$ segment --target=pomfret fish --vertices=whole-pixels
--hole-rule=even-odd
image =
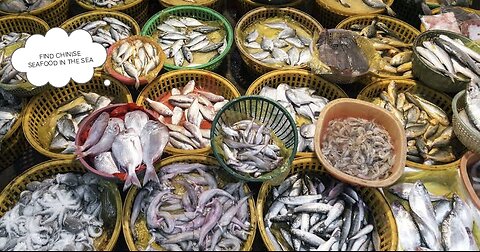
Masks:
[[[114,160],[111,152],[105,152],[97,155],[94,159],[94,166],[96,170],[110,174],[114,174],[120,172]]]
[[[169,141],[169,136],[167,127],[157,121],[149,120],[145,125],[142,130],[140,136],[140,140],[142,149],[143,157],[143,161],[146,166],[146,170],[144,179],[143,183],[144,187],[149,181],[159,182],[153,163],[156,159],[160,158],[163,153],[163,151]]]
[[[135,134],[140,135],[143,128],[149,120],[149,116],[144,112],[139,110],[135,110],[127,113],[124,120],[126,129],[132,129]]]
[[[141,187],[141,184],[136,174],[136,169],[142,162],[142,147],[140,139],[136,131],[132,128],[127,128],[127,130],[117,135],[114,140],[111,147],[112,153],[119,166],[127,170],[128,172],[124,187],[124,191],[129,188],[132,184]]]

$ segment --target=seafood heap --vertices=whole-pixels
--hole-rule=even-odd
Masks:
[[[133,34],[131,33],[132,27],[117,19],[113,17],[104,17],[100,20],[85,22],[79,27],[76,29],[82,29],[90,33],[94,42],[100,43],[106,48],[110,47],[111,45],[120,40],[128,37]]]
[[[309,48],[312,42],[312,35],[313,31],[309,31],[301,26],[298,22],[288,19],[275,17],[256,22],[245,30],[245,35],[243,46],[253,58],[260,61],[265,64],[271,65],[276,67],[291,66],[304,66],[310,62],[311,58],[311,53]]]
[[[402,124],[405,127],[408,146],[407,149],[407,160],[428,165],[442,164],[451,162],[456,160],[456,155],[452,147],[452,144],[455,138],[448,116],[443,110],[434,104],[416,95],[409,92],[398,92],[394,80],[388,86],[388,92],[382,91],[379,97],[374,99],[373,103],[391,112]]]
[[[178,17],[172,16],[157,26],[157,32],[152,36],[158,37],[158,41],[167,58],[166,63],[180,67],[184,66],[189,67],[195,67],[210,62],[224,52],[227,46],[227,40],[226,33],[221,24],[217,22],[207,21],[201,21],[197,19],[189,17]]]
[[[133,41],[124,40],[112,53],[112,62],[113,68],[116,72],[121,74],[126,77],[135,79],[135,87],[137,90],[140,85],[140,77],[147,75],[159,65],[160,61],[159,55],[155,46],[147,42],[143,42],[140,38]]]
[[[30,12],[48,5],[52,3],[54,1],[52,0],[5,0],[0,2],[0,10],[7,12],[14,13]]]
[[[224,124],[220,125],[222,130],[220,139],[223,152],[227,164],[233,169],[239,172],[247,174],[253,174],[253,177],[258,177],[273,170],[282,164],[284,159],[281,155],[281,147],[275,141],[274,133],[266,126],[253,120],[242,120],[230,126]]]
[[[457,7],[449,7],[441,6],[441,13],[436,15],[428,15],[420,17],[423,25],[424,25],[426,30],[446,30],[458,33],[460,33],[473,40],[480,40],[480,34],[479,36],[480,26],[480,16],[477,14],[468,12],[461,8]]]
[[[159,119],[168,127],[170,138],[169,146],[179,149],[188,150],[192,150],[209,146],[210,133],[211,123],[214,119],[216,114],[228,101],[224,97],[204,90],[200,87],[196,87],[195,80],[190,80],[181,91],[174,87],[170,93],[164,96],[161,101],[155,101],[148,98],[146,100],[150,107],[161,115]]]
[[[297,125],[302,125],[296,129],[299,131],[299,139],[297,151],[301,152],[310,151],[314,152],[314,144],[313,140],[315,132],[315,123],[324,106],[329,102],[325,97],[314,95],[315,90],[303,87],[301,88],[295,88],[285,84],[279,84],[277,88],[263,87],[259,95],[275,100],[280,104],[287,109],[292,118],[296,119]]]
[[[16,84],[27,81],[26,73],[21,73],[14,69],[11,60],[11,55],[6,56],[6,48],[14,45],[20,43],[24,43],[31,35],[27,33],[18,33],[12,32],[1,36],[0,47],[0,75],[1,75],[0,79],[0,83],[9,84]]]
[[[396,16],[396,14],[390,6],[386,4],[383,0],[363,0],[363,3],[369,7],[375,9],[386,9],[388,14],[391,16]],[[341,5],[347,8],[352,8],[351,4],[354,2],[360,2],[356,0],[355,1],[347,0],[337,0]]]
[[[112,102],[112,98],[100,95],[93,92],[86,93],[84,92],[80,92],[81,96],[67,104],[57,109],[55,113],[50,118],[50,122],[46,123],[44,126],[47,131],[54,129],[53,136],[48,149],[55,151],[60,151],[61,154],[72,154],[76,151],[75,140],[80,123],[94,111],[107,106]]]
[[[97,6],[104,8],[108,8],[117,7],[117,6],[127,4],[128,2],[132,2],[133,1],[123,0],[82,0],[85,2],[92,5]]]
[[[22,107],[21,102],[14,96],[1,89],[0,90],[0,143],[5,136],[10,130],[18,118]]]
[[[409,211],[398,201],[394,201],[391,206],[398,227],[400,246],[406,251],[430,249],[428,250],[465,251],[478,251],[479,249],[473,236],[473,226],[474,222],[470,207],[455,193],[451,199],[431,195],[420,180],[412,184],[407,183],[396,185],[388,190],[393,194],[407,201],[410,211]]]
[[[106,227],[111,216],[115,221],[116,215],[115,207],[106,196],[108,188],[98,185],[99,181],[91,174],[79,175],[72,173],[58,174],[53,178],[30,182],[21,194],[17,204],[0,218],[0,250],[5,251],[37,251],[68,250],[72,251],[83,250],[95,250],[95,240],[108,237]],[[109,219],[103,219],[106,215]]]
[[[162,184],[151,183],[139,191],[135,199],[131,216],[130,226],[137,244],[144,242],[150,247],[154,242],[169,251],[228,250],[239,251],[251,232],[250,217],[248,202],[251,195],[246,193],[242,182],[225,184],[221,182],[216,171],[221,168],[195,163],[190,164],[184,163],[176,163],[162,167],[159,175]]]
[[[136,169],[143,163],[146,167],[145,177],[143,183],[145,185],[150,181],[159,182],[154,166],[154,162],[162,155],[169,138],[168,129],[161,123],[155,120],[150,120],[148,115],[139,109],[125,113],[123,121],[121,118],[112,116],[107,112],[103,112],[95,121],[90,128],[88,136],[85,141],[77,150],[79,157],[93,157],[93,163],[96,170],[110,174],[124,173],[126,176],[124,187],[124,191],[129,188],[132,184],[142,187],[136,173]],[[116,112],[112,112],[111,114],[116,114]]]
[[[397,38],[394,32],[389,29],[385,24],[377,19],[374,19],[370,25],[364,26],[356,24],[351,25],[349,29],[360,32],[359,34],[368,38],[373,42],[373,45],[376,50],[382,57],[386,64],[381,72],[389,75],[408,76],[412,76],[412,63],[411,61],[413,52],[411,48],[413,44],[409,43],[405,43]]]
[[[376,180],[388,177],[395,158],[393,145],[391,143],[391,137],[385,129],[374,122],[359,118],[350,117],[343,119],[336,119],[329,122],[326,134],[322,144],[322,153],[333,166],[343,172],[356,177],[369,180]]]
[[[469,79],[476,83],[480,83],[480,54],[467,47],[463,42],[457,39],[451,39],[449,36],[441,35],[434,38],[430,41],[423,41],[422,46],[417,46],[416,50],[424,63],[438,72],[450,78],[454,82],[455,80],[466,81]]]
[[[379,243],[378,235],[368,208],[359,194],[351,187],[326,176],[319,176],[315,174],[308,174],[302,175],[298,173],[289,177],[277,187],[272,188],[271,203],[267,206],[268,210],[264,218],[266,232],[276,251],[303,251],[307,250],[328,251],[373,251],[376,245],[377,239]]]

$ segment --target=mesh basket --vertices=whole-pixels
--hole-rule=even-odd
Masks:
[[[290,7],[299,9],[300,8],[305,4],[306,0],[298,0],[290,1],[289,3],[285,4],[270,5],[266,4],[258,3],[252,0],[239,0],[238,3],[241,13],[246,13],[254,9],[259,7],[276,8],[281,8]]]
[[[0,10],[0,15],[7,15],[10,17],[23,17],[26,15],[32,15],[38,17],[43,20],[47,22],[49,26],[53,27],[57,27],[65,21],[68,17],[69,4],[69,0],[54,0],[53,2],[45,6],[30,12],[24,13],[10,13]]]
[[[462,118],[458,115],[460,111],[465,110],[466,106],[465,91],[460,91],[454,98],[452,102],[453,115],[452,120],[453,127],[455,134],[459,140],[468,149],[477,153],[480,153],[480,141],[479,132],[477,128],[473,124],[469,122],[465,122],[466,118]]]
[[[183,5],[193,5],[207,7],[215,10],[219,12],[221,12],[224,5],[225,4],[224,1],[229,1],[227,0],[212,0],[206,1],[202,3],[194,3],[185,1],[184,3],[173,5],[168,2],[169,1],[162,0],[158,0],[159,4],[166,8]]]
[[[148,14],[149,0],[133,0],[126,4],[115,6],[111,8],[107,8],[91,5],[88,0],[75,0],[78,5],[82,8],[88,11],[96,10],[109,11],[115,11],[122,12],[128,15],[138,22],[139,25],[143,25],[148,18]]]

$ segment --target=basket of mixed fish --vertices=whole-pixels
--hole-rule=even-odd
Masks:
[[[22,16],[27,15],[31,15],[36,16],[44,20],[52,27],[56,27],[63,23],[68,17],[69,4],[69,0],[5,0],[0,2],[0,15],[8,15],[19,14]]]
[[[23,132],[21,128],[22,119],[27,101],[17,98],[11,94],[0,89],[0,171],[8,167],[14,163],[18,157],[22,155],[24,150],[28,147],[28,142],[25,140]]]
[[[151,182],[141,189],[131,188],[127,195],[124,206],[123,231],[126,242],[130,250],[140,250],[197,251],[201,250],[214,251],[247,251],[251,250],[256,231],[257,221],[254,199],[247,185],[241,182],[234,182],[227,174],[223,173],[215,159],[206,156],[192,155],[183,155],[163,159],[156,167],[161,183]]]
[[[467,85],[466,90],[458,93],[454,98],[452,102],[453,116],[452,120],[453,130],[458,139],[470,150],[480,154],[480,82],[473,80]]]
[[[165,73],[143,89],[138,98],[136,103],[158,113],[159,115],[158,119],[168,127],[170,139],[165,151],[170,154],[206,154],[211,151],[210,144],[210,130],[215,116],[229,100],[240,97],[240,93],[232,83],[223,77],[215,73],[204,70],[178,70]]]
[[[148,12],[149,0],[111,0],[107,1],[101,0],[75,0],[76,3],[82,8],[89,11],[95,10],[108,11],[115,11],[122,12],[128,15],[138,22],[139,25],[143,25],[148,18]]]
[[[421,17],[422,23],[420,27],[420,31],[423,32],[431,30],[445,30],[461,34],[475,41],[480,41],[480,37],[479,33],[480,27],[480,10],[475,10],[470,8],[453,6],[444,6],[432,10],[432,15],[426,15]]]
[[[294,120],[283,106],[273,100],[260,96],[243,96],[226,104],[218,113],[213,121],[211,135],[211,142],[213,153],[223,168],[237,178],[245,181],[256,182],[269,181],[273,183],[280,183],[289,172],[291,163],[296,155],[298,140],[297,128]]]
[[[393,212],[398,232],[399,248],[405,251],[425,250],[444,251],[478,251],[478,233],[480,213],[475,206],[464,192],[464,187],[460,180],[457,169],[449,169],[440,173],[433,171],[407,171],[398,183],[389,188],[385,188],[384,192]]]
[[[228,20],[219,13],[209,8],[198,6],[177,6],[168,8],[151,17],[147,23],[142,29],[142,35],[151,37],[158,41],[164,52],[167,57],[164,68],[168,71],[187,68],[196,69],[203,69],[213,71],[219,67],[230,50],[233,43],[233,30]]]
[[[355,15],[378,14],[384,13],[385,11],[391,16],[395,16],[395,12],[389,7],[393,4],[394,0],[365,0],[361,1],[341,0],[315,0],[317,9],[316,7],[317,12],[315,16],[320,23],[324,25],[328,28],[333,28],[338,24],[345,19]]]
[[[26,76],[26,73],[21,73],[14,69],[11,61],[11,57],[14,51],[25,44],[26,40],[33,34],[40,34],[44,35],[49,29],[48,23],[34,16],[8,16],[0,18],[0,34],[3,34],[0,38],[0,88],[20,97],[29,97],[39,93],[46,89],[43,87],[37,87],[29,83]]]
[[[124,191],[132,185],[139,187],[143,186],[138,177],[146,169],[143,184],[144,186],[149,181],[159,181],[153,165],[162,155],[165,147],[169,141],[168,128],[157,120],[158,116],[146,109],[133,103],[111,105],[96,111],[84,120],[80,126],[75,141],[77,148],[76,152],[81,163],[91,172],[110,180],[113,180],[119,183],[124,183]]]
[[[55,88],[51,87],[43,93],[32,98],[27,106],[23,120],[23,130],[28,141],[34,149],[43,155],[51,158],[60,159],[74,159],[76,148],[75,141],[79,127],[83,120],[96,110],[103,108],[113,103],[123,103],[132,102],[132,98],[130,93],[127,88],[117,81],[103,75],[95,75],[90,81],[84,84],[78,84],[72,81],[66,86],[62,88]],[[112,83],[107,87],[104,83],[105,79]]]
[[[366,80],[361,81],[370,83],[379,79],[394,79],[412,78],[412,54],[413,56],[412,46],[415,39],[420,33],[419,31],[410,25],[398,19],[382,15],[363,15],[359,16],[354,16],[346,19],[336,26],[337,29],[347,29],[355,31],[371,40],[375,49],[382,57],[384,66],[376,73],[370,73]]]
[[[237,47],[246,66],[254,73],[260,75],[275,70],[290,68],[298,69],[303,68],[307,68],[312,56],[309,48],[312,43],[314,34],[319,33],[323,30],[322,26],[311,16],[301,11],[291,8],[270,8],[262,7],[253,10],[244,15],[238,22],[235,28],[235,42]]]
[[[5,251],[50,251],[54,250],[67,251],[87,250],[94,251],[102,250],[109,251],[113,250],[121,230],[122,205],[121,196],[115,184],[101,180],[93,174],[87,172],[77,161],[57,160],[43,163],[33,167],[20,175],[7,185],[0,196],[0,250]]]
[[[166,58],[160,46],[156,41],[149,37],[135,35],[137,36],[131,36],[116,42],[108,49],[106,62],[104,66],[105,71],[113,77],[126,85],[134,85],[137,90],[141,84],[142,85],[149,84],[156,78],[163,66]]]
[[[137,22],[131,17],[124,13],[112,11],[102,11],[98,10],[96,11],[92,11],[80,14],[71,18],[62,24],[60,27],[61,28],[68,32],[72,32],[78,29],[83,29],[91,34],[93,42],[101,43],[106,48],[108,48],[116,42],[127,37],[140,34],[140,28]]]
[[[413,55],[413,72],[414,76],[427,85],[437,90],[445,92],[454,93],[464,90],[467,84],[471,81],[478,82],[480,79],[480,46],[471,40],[459,34],[447,31],[440,31],[436,30],[422,33],[414,42]]]
[[[221,12],[224,5],[223,0],[158,0],[158,1],[162,6],[166,8],[183,5],[191,5],[207,7],[215,10],[219,12]]]
[[[306,1],[304,0],[241,0],[236,2],[238,3],[240,9],[240,13],[244,14],[256,8],[260,7],[279,8],[290,7],[299,9],[304,5]]]
[[[257,201],[257,214],[259,218],[259,231],[266,246],[269,251],[301,251],[305,250],[328,251],[391,251],[397,249],[398,240],[396,223],[386,200],[378,189],[352,186],[341,182],[329,177],[319,161],[313,158],[300,158],[293,161],[290,176],[278,186],[273,186],[267,182],[262,184]]]
[[[296,122],[298,134],[297,156],[304,156],[313,157],[314,148],[314,144],[313,140],[315,132],[315,123],[324,106],[330,101],[339,98],[348,98],[347,94],[339,87],[306,70],[276,70],[265,74],[254,81],[246,92],[246,95],[258,95],[269,98],[277,102],[284,107]]]
[[[465,149],[463,145],[457,140],[451,123],[452,111],[452,107],[451,98],[445,94],[434,90],[425,86],[418,82],[411,80],[386,80],[373,83],[362,90],[358,95],[358,99],[369,101],[389,111],[401,122],[405,129],[407,140],[407,166],[417,168],[429,170],[442,170],[454,167],[458,167],[459,161]]]

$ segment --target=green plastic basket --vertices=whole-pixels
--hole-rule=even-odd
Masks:
[[[259,182],[270,181],[273,185],[278,184],[286,178],[290,171],[291,164],[296,154],[298,142],[298,135],[295,122],[284,107],[271,99],[260,96],[244,96],[228,102],[217,114],[213,121],[211,133],[211,144],[214,155],[222,167],[228,172],[237,178],[245,181],[254,182]],[[221,152],[223,151],[217,138],[221,132],[221,125],[225,124],[229,125],[244,119],[253,119],[263,124],[272,130],[277,138],[282,142],[287,150],[288,156],[284,156],[284,163],[272,171],[255,178],[251,176],[239,173],[227,165]]]
[[[212,71],[216,70],[221,64],[223,60],[229,52],[232,47],[234,34],[232,26],[226,18],[215,10],[206,7],[186,5],[184,6],[178,6],[167,8],[159,12],[150,18],[142,28],[141,35],[150,36],[158,29],[156,27],[162,23],[165,20],[171,16],[190,17],[203,21],[221,21],[227,34],[227,46],[223,52],[208,63],[193,67],[180,67],[169,64],[164,64],[164,70],[169,71],[183,69],[202,69]]]

